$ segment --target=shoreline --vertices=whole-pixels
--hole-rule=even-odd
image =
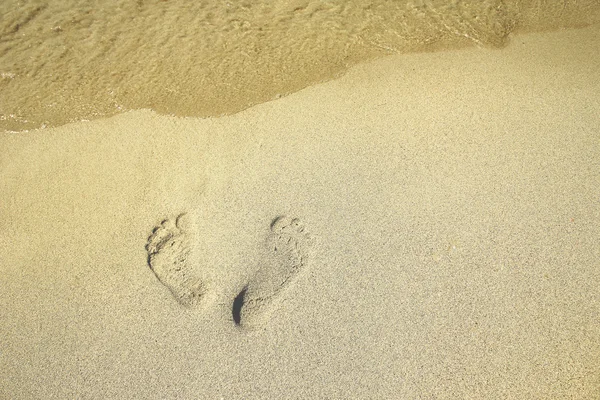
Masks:
[[[227,5],[209,2],[191,5],[178,2],[136,3],[120,0],[105,7],[87,7],[69,0],[58,2],[35,0],[27,6],[16,4],[18,0],[7,0],[0,8],[7,15],[0,27],[0,94],[0,130],[11,131],[57,126],[75,121],[102,118],[130,110],[150,108],[163,115],[207,117],[230,115],[258,104],[285,96],[312,85],[338,78],[355,65],[392,54],[408,54],[471,47],[504,48],[516,32],[539,29],[546,30],[600,23],[600,8],[595,0],[586,0],[571,4],[558,0],[541,3],[535,1],[463,0],[450,3],[446,1],[348,2],[333,0],[325,3],[313,1],[234,3]]]

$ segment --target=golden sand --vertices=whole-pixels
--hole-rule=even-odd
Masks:
[[[305,399],[309,398],[370,399],[598,399],[600,348],[600,193],[600,51],[600,26],[521,36],[502,50],[478,49],[394,56],[354,67],[343,77],[226,117],[204,119],[167,117],[145,110],[42,130],[0,135],[0,398],[5,399]]]

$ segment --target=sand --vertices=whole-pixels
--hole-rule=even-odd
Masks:
[[[98,0],[92,3],[84,0],[3,0],[0,4],[0,98],[0,132],[59,126],[69,122],[105,117],[131,110],[148,108],[165,115],[213,117],[233,113],[341,75],[353,65],[391,53],[420,52],[477,45],[489,48],[500,48],[508,44],[511,33],[584,26],[600,22],[600,3],[596,0],[326,0],[187,1],[183,0]]]
[[[582,29],[516,36],[504,50],[478,49],[392,56],[352,68],[344,77],[226,117],[202,119],[161,116],[149,110],[137,110],[104,119],[0,136],[0,399],[305,398],[600,399],[600,291],[600,79],[600,25]],[[236,302],[245,289],[248,298]]]

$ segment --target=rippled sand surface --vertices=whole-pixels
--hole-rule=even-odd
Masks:
[[[4,0],[0,7],[0,130],[19,130],[59,125],[72,121],[108,116],[130,109],[149,108],[161,113],[182,116],[212,116],[233,113],[339,75],[358,62],[389,53],[439,50],[474,44],[487,47],[503,47],[512,32],[581,26],[600,21],[600,4],[597,0],[569,1],[431,0],[409,1],[286,0],[256,1],[99,1],[65,0],[59,1],[37,0],[28,1]]]

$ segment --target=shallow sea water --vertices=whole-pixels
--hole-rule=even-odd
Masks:
[[[473,45],[494,48],[504,47],[514,32],[586,26],[600,21],[600,0],[536,0],[332,0],[184,1],[150,0],[100,0],[92,3],[84,0],[3,0],[0,5],[0,130],[14,131],[59,125],[74,121],[109,116],[132,109],[149,108],[164,114],[207,117],[234,113],[261,102],[268,101],[340,75],[352,65],[391,53],[441,50]]]

